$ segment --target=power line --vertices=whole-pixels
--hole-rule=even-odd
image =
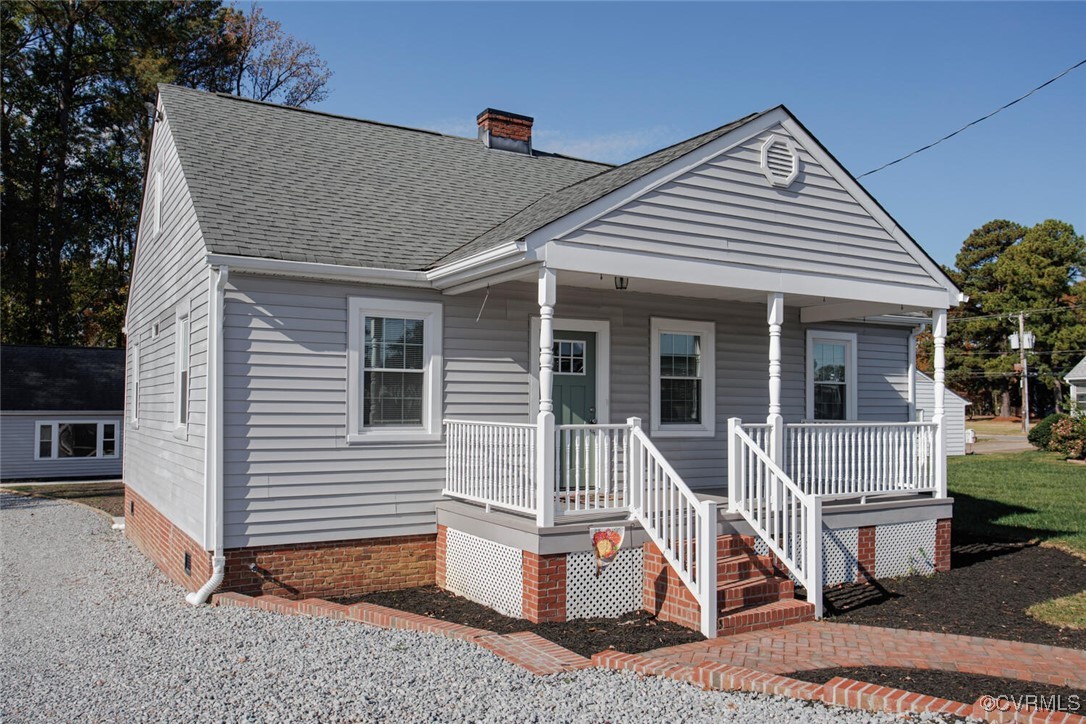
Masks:
[[[1005,318],[1010,319],[1016,317],[1020,314],[1028,315],[1070,311],[1086,308],[1086,304],[1077,304],[1056,307],[1018,310],[1018,311],[998,313],[986,315],[970,316],[948,318],[948,323],[960,323],[980,320]]]
[[[955,136],[965,130],[983,121],[1016,104],[1059,79],[1086,63],[1086,58],[1078,63],[1068,68],[1059,74],[1021,96],[986,115],[969,123],[946,136],[934,142],[916,150],[904,156],[858,176],[857,179],[870,175],[896,164],[933,147]]]
[[[957,356],[967,357],[970,356],[992,356],[1013,355],[1014,351],[997,352],[991,351],[965,351],[955,350],[953,353]],[[1027,353],[1035,355],[1049,355],[1072,354],[1086,354],[1086,349],[1076,350],[1031,350]],[[949,347],[947,352],[950,353]]]

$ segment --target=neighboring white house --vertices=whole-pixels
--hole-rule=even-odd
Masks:
[[[967,407],[972,403],[949,389],[945,389],[944,405],[945,411],[944,426],[946,431],[947,455],[958,456],[966,454],[966,429]],[[931,420],[935,409],[934,398],[935,381],[922,372],[916,371],[916,402],[917,420]]]
[[[920,311],[933,323],[937,389],[941,389],[946,313],[962,296],[945,274],[787,109],[778,105],[617,167],[537,151],[532,145],[532,118],[488,109],[478,116],[479,138],[461,138],[162,85],[152,142],[128,312],[126,533],[199,603],[214,589],[323,596],[436,583],[498,608],[539,620],[600,613],[599,600],[642,606],[643,580],[653,572],[660,615],[710,632],[740,625],[717,611],[764,620],[757,607],[791,595],[791,579],[774,572],[731,579],[713,538],[743,533],[812,594],[796,615],[818,615],[823,584],[948,567],[952,500],[946,495],[944,438],[939,423],[909,420],[910,337]],[[591,575],[588,526],[595,521],[630,526],[623,558],[604,579]],[[549,575],[562,594],[541,595]],[[739,539],[718,549],[739,552]]]
[[[1064,376],[1064,380],[1070,385],[1069,396],[1069,400],[1074,402],[1079,410],[1086,410],[1086,357],[1084,357]]]
[[[122,457],[125,351],[120,349],[3,345],[0,349],[0,480],[111,479],[120,478]]]

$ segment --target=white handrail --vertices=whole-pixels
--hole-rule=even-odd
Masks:
[[[556,426],[556,453],[555,498],[557,515],[567,515],[585,512],[592,513],[608,510],[625,510],[627,506],[628,490],[627,472],[628,468],[629,427],[621,424],[596,425],[582,424],[570,424]]]
[[[771,458],[767,452],[748,435],[739,419],[734,418],[729,421],[729,501],[733,509],[740,513],[779,560],[806,589],[809,603],[814,605],[816,618],[821,618],[823,609],[822,596],[822,501],[818,496],[805,494]]]
[[[717,635],[716,545],[717,534],[716,505],[711,501],[700,501],[642,430],[636,418],[631,418],[629,444],[629,474],[631,497],[630,511],[699,603],[701,632],[709,638]]]
[[[785,425],[786,472],[804,492],[822,495],[865,494],[901,491],[936,491],[936,450],[937,424],[916,422],[890,423],[856,423],[818,422]]]
[[[446,483],[443,491],[444,495],[517,512],[534,514],[536,510],[536,425],[447,419],[443,421],[446,429]]]

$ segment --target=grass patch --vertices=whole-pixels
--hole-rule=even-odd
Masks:
[[[41,497],[76,501],[104,511],[114,517],[124,516],[124,483],[59,483],[55,485],[37,485],[33,486],[5,485],[3,489],[34,497]]]
[[[1056,453],[1035,451],[954,457],[948,459],[948,485],[950,493],[956,500],[954,512],[954,530],[972,538],[1020,541],[1036,540],[1054,543],[1080,554],[1086,554],[1086,466],[1066,462]]]
[[[1020,435],[1024,434],[1020,422],[1008,421],[998,421],[990,419],[975,419],[966,421],[966,427],[975,431],[980,439],[992,435]],[[1034,420],[1033,424],[1040,420]]]
[[[1054,626],[1065,628],[1086,629],[1086,590],[1079,593],[1051,600],[1031,606],[1026,610],[1029,615],[1041,621]]]

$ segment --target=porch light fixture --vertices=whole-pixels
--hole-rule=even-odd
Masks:
[[[627,290],[629,282],[629,278],[622,276],[614,276],[614,282],[616,290]]]

